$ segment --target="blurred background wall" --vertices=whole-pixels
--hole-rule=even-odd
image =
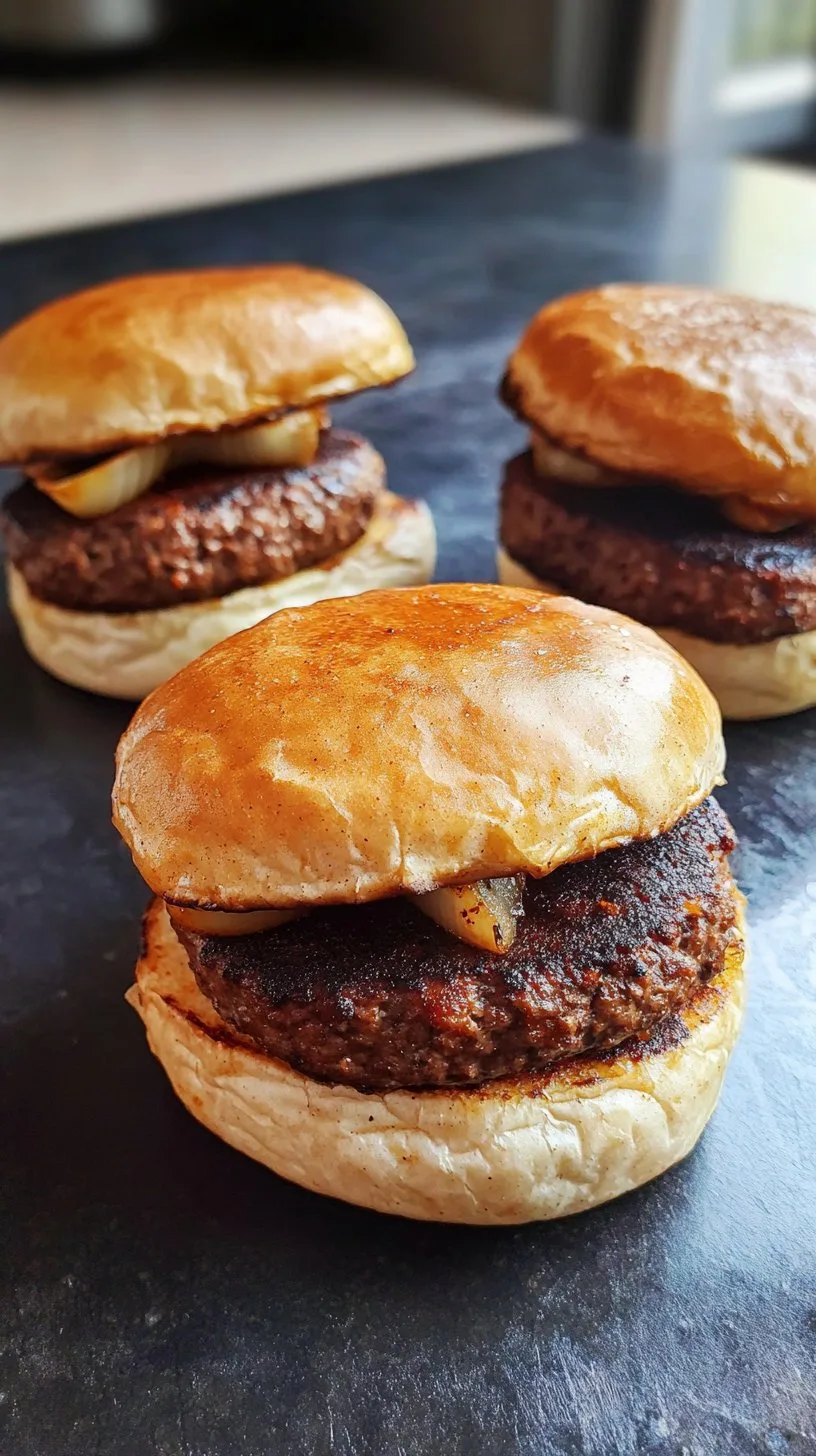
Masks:
[[[269,0],[0,0],[0,236],[91,220],[561,141],[577,126],[606,127],[662,146],[779,155],[810,165],[816,158],[816,0],[399,0],[312,0],[308,6]]]

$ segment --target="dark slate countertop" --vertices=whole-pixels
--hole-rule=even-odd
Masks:
[[[728,729],[729,783],[720,795],[741,837],[737,871],[749,896],[753,959],[749,1018],[715,1119],[685,1165],[618,1203],[563,1223],[493,1231],[414,1225],[328,1202],[282,1182],[211,1138],[176,1103],[123,996],[130,979],[145,892],[108,820],[113,750],[129,709],[61,687],[28,663],[5,611],[0,622],[0,673],[4,686],[0,860],[3,970],[0,975],[2,1252],[0,1263],[0,1450],[7,1456],[263,1456],[270,1452],[350,1456],[567,1456],[714,1456],[816,1452],[816,843],[816,715]],[[561,149],[0,247],[0,326],[55,295],[125,271],[294,257],[356,274],[384,294],[407,324],[420,367],[402,386],[352,400],[336,417],[365,429],[387,456],[394,489],[427,497],[437,514],[441,579],[492,577],[498,469],[522,435],[495,399],[496,380],[523,322],[550,295],[616,278],[745,281],[795,299],[807,288],[813,245],[795,248],[766,191],[747,203],[740,171],[644,156],[613,142],[587,141]]]

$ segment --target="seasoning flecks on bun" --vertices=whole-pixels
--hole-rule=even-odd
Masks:
[[[723,748],[717,707],[696,673],[651,632],[608,612],[523,590],[465,585],[371,594],[280,614],[216,647],[154,693],[138,711],[118,751],[113,817],[156,898],[148,914],[132,1001],[178,1094],[195,1116],[233,1145],[307,1187],[406,1216],[469,1222],[519,1222],[577,1211],[636,1187],[689,1152],[712,1111],[741,1018],[744,950],[740,898],[729,867],[731,826],[709,795],[722,776]],[[495,908],[494,937],[487,936],[473,907]]]
[[[331,428],[325,403],[358,390],[395,381],[414,367],[410,346],[396,317],[382,300],[356,281],[291,264],[149,275],[116,281],[48,305],[0,337],[0,459],[21,465],[28,478],[4,503],[3,526],[12,575],[11,599],[26,641],[37,637],[36,659],[69,683],[123,697],[160,683],[162,657],[153,650],[158,637],[167,640],[173,664],[186,662],[185,632],[171,642],[176,611],[192,602],[207,602],[210,628],[242,620],[241,604],[230,599],[252,589],[302,599],[300,573],[325,566],[324,586],[345,590],[342,554],[363,542],[377,519],[376,557],[382,540],[385,464],[366,441]],[[436,559],[433,525],[427,508],[413,508],[401,518],[399,534],[413,530],[411,584],[429,580]],[[381,573],[357,588],[405,581],[405,552],[379,552]],[[111,635],[109,670],[100,675],[97,645]],[[87,630],[73,631],[60,612],[88,616]],[[394,577],[388,575],[389,556],[403,557]],[[62,651],[63,628],[71,636],[71,649]]]
[[[506,467],[501,507],[502,580],[513,580],[513,567],[571,594],[633,615],[689,651],[729,716],[762,718],[816,703],[816,679],[806,688],[800,664],[813,655],[808,643],[778,650],[785,638],[811,635],[816,619],[816,313],[703,289],[650,285],[615,285],[557,300],[536,314],[509,362],[501,390],[506,402],[531,428],[531,450]],[[750,694],[750,677],[766,661],[773,684]]]

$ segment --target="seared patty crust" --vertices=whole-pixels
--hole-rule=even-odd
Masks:
[[[177,930],[199,986],[223,1018],[261,1050],[320,1080],[346,1083],[364,1090],[471,1085],[545,1067],[588,1050],[613,1047],[635,1034],[645,1036],[723,968],[726,948],[736,937],[737,894],[726,857],[735,844],[729,824],[715,800],[709,800],[665,834],[561,868],[541,880],[528,879],[515,943],[503,957],[486,953],[447,934],[407,900],[396,898],[361,906],[322,908],[272,931],[244,937],[213,937]]]
[[[756,643],[816,629],[816,528],[802,525],[771,536],[749,532],[725,522],[714,503],[661,482],[634,486],[585,487],[537,475],[530,451],[507,463],[501,492],[500,537],[507,552],[529,571],[577,597],[618,611],[654,627],[672,627],[711,641],[738,644]]]
[[[35,597],[69,609],[114,612],[148,610],[223,596],[235,590],[280,579],[327,560],[353,544],[364,533],[385,480],[384,460],[364,438],[345,431],[323,431],[318,455],[310,466],[272,469],[193,466],[167,474],[147,493],[108,515],[84,521],[65,512],[29,481],[12,491],[3,504],[2,522],[8,555]]]

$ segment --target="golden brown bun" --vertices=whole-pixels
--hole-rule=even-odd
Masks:
[[[462,584],[366,594],[277,615],[205,654],[145,700],[119,744],[113,817],[148,885],[169,900],[237,909],[302,903],[351,902],[519,871],[544,874],[561,864],[670,827],[720,783],[725,753],[717,704],[692,669],[651,631],[615,614],[563,598],[487,585]]]
[[[741,1027],[744,997],[743,947],[734,945],[727,968],[673,1021],[674,1035],[648,1043],[640,1055],[562,1063],[549,1074],[488,1083],[478,1089],[364,1094],[348,1087],[318,1083],[244,1044],[199,990],[161,902],[154,902],[145,920],[144,951],[128,998],[146,1025],[149,1043],[184,1105],[202,1123],[229,1144],[303,1187],[380,1211],[420,1219],[475,1224],[515,1224],[573,1214],[622,1195],[659,1175],[691,1151],[716,1105],[728,1059]]]
[[[733,494],[809,517],[816,517],[816,314],[807,310],[696,288],[618,285],[565,297],[544,307],[531,322],[509,363],[504,392],[520,415],[568,450],[582,452],[609,469],[667,477],[692,490],[713,496]]]
[[[433,518],[425,502],[403,500],[384,491],[379,497],[367,530],[355,544],[325,563],[268,584],[238,590],[223,597],[161,609],[121,613],[70,610],[32,597],[21,574],[8,563],[7,572],[10,605],[29,653],[48,672],[73,686],[107,696],[137,701],[213,645],[280,610],[381,587],[398,587],[426,583],[433,575],[437,546]]]
[[[660,628],[657,633],[688,661],[705,681],[717,700],[724,718],[730,720],[758,720],[785,716],[816,706],[816,630],[753,644],[737,644],[714,642],[671,628]],[[500,547],[497,553],[497,573],[500,582],[510,586],[533,588],[555,596],[561,593],[554,583],[536,577]]]
[[[816,630],[753,644],[739,645],[708,641],[672,628],[660,628],[659,635],[685,657],[707,683],[719,703],[723,717],[732,720],[759,720],[787,716],[816,706]]]
[[[356,281],[296,264],[145,275],[118,280],[48,304],[0,337],[0,460],[22,462],[65,452],[95,453],[184,431],[216,430],[286,408],[308,405],[395,380],[414,368],[412,351],[397,317],[377,295]]]

